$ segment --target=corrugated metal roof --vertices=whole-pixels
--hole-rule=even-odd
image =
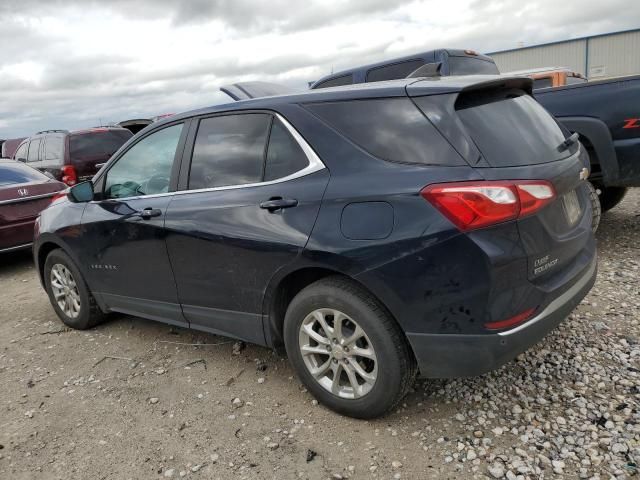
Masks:
[[[485,54],[490,56],[495,54],[504,53],[523,50],[535,48],[555,45],[584,40],[616,35],[621,34],[636,32],[640,32],[640,28],[634,28],[636,29],[631,29],[594,35],[579,37],[563,40],[539,44],[533,45],[527,45],[522,47],[518,47],[509,49],[496,51]]]

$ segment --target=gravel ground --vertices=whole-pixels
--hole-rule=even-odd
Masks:
[[[266,349],[124,316],[84,333],[65,329],[57,319],[37,279],[28,254],[0,256],[0,479],[52,478],[113,479],[181,478],[316,478],[502,478],[513,479],[572,478],[625,478],[636,475],[640,454],[640,191],[636,189],[616,208],[604,216],[599,232],[600,270],[596,286],[566,322],[540,344],[500,370],[478,378],[419,382],[399,410],[380,420],[365,422],[341,417],[318,405],[298,382],[286,360]]]

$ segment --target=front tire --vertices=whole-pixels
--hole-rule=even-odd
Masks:
[[[291,302],[285,315],[284,336],[287,354],[300,379],[314,396],[322,403],[338,413],[357,418],[374,418],[384,414],[395,407],[406,394],[412,385],[416,374],[416,364],[405,337],[396,322],[379,302],[355,282],[337,276],[320,280],[303,289]]]
[[[89,290],[80,272],[71,258],[62,249],[56,249],[49,253],[45,261],[44,274],[45,287],[54,310],[64,324],[72,328],[82,330],[88,329],[98,324],[104,317]]]

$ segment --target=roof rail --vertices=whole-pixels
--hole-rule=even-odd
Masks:
[[[69,131],[68,130],[56,129],[53,129],[49,130],[45,130],[37,132],[36,135],[37,135],[45,133],[69,133]]]

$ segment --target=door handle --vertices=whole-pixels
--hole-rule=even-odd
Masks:
[[[260,208],[274,212],[283,208],[289,208],[294,207],[298,205],[298,201],[294,198],[271,197],[268,201],[260,203]]]
[[[140,212],[140,217],[145,220],[160,216],[162,214],[162,210],[154,208],[146,208]]]
[[[298,205],[298,201],[295,199],[291,199],[279,197],[273,197],[268,200],[260,203],[260,208],[268,210],[270,212],[274,212],[281,209],[294,207]]]

